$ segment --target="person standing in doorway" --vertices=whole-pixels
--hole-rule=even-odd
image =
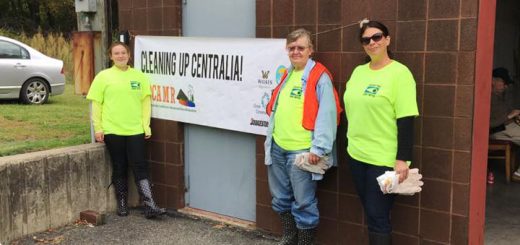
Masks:
[[[92,119],[95,132],[95,138],[97,142],[105,142],[111,158],[113,170],[112,176],[118,207],[117,212],[118,216],[127,216],[129,212],[127,207],[128,187],[127,168],[131,165],[136,181],[137,188],[145,207],[144,214],[146,218],[152,218],[166,213],[165,209],[158,207],[153,199],[149,177],[148,163],[145,159],[145,139],[151,138],[150,119],[151,114],[150,83],[148,77],[140,71],[134,69],[128,65],[130,57],[130,48],[122,42],[115,42],[109,48],[108,55],[113,63],[113,66],[100,72],[96,75],[86,98],[92,101]]]
[[[376,178],[388,171],[395,171],[399,176],[400,183],[406,179],[409,171],[409,163],[412,159],[414,119],[418,114],[415,80],[407,67],[390,57],[388,50],[390,43],[390,37],[387,27],[378,21],[370,21],[365,19],[360,24],[359,37],[364,50],[371,60],[367,63],[356,67],[346,85],[344,100],[347,123],[347,155],[355,186],[365,211],[369,235],[369,244],[374,245],[384,245],[391,244],[391,231],[390,214],[396,194],[383,194]]]
[[[319,221],[319,214],[316,195],[317,181],[323,177],[321,174],[315,174],[301,169],[294,165],[295,157],[300,153],[309,152],[308,162],[315,165],[323,158],[331,154],[336,135],[341,109],[339,105],[338,96],[332,84],[332,77],[329,71],[321,64],[312,60],[313,46],[310,32],[304,29],[298,29],[287,35],[286,46],[291,65],[282,78],[279,85],[275,88],[266,109],[270,117],[265,146],[265,163],[268,167],[268,176],[269,186],[272,197],[272,209],[280,215],[283,229],[283,236],[280,244],[312,244]]]

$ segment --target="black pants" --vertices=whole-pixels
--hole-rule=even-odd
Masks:
[[[391,171],[394,169],[383,166],[377,166],[359,161],[354,159],[348,154],[347,154],[353,179],[355,186],[355,188],[360,198],[366,214],[368,231],[377,233],[390,234],[392,230],[390,219],[390,215],[396,194],[383,194],[376,179],[379,176],[385,173],[385,171]]]
[[[148,164],[145,158],[145,147],[144,134],[141,134],[129,136],[124,136],[109,134],[104,136],[104,140],[110,154],[113,168],[112,180],[119,179],[127,179],[128,166],[130,165],[133,171],[136,181],[144,179],[148,179]]]

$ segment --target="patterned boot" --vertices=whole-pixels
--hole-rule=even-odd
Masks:
[[[166,210],[164,208],[160,208],[158,207],[153,199],[152,194],[151,187],[150,183],[148,179],[142,179],[137,182],[137,188],[140,195],[144,203],[145,208],[144,213],[145,217],[148,219],[156,217],[162,215],[166,214]]]
[[[296,245],[297,243],[297,238],[298,232],[294,218],[290,211],[288,212],[284,212],[280,214],[281,221],[283,233],[283,234],[281,241],[277,244],[282,245]]]
[[[311,229],[298,229],[298,245],[311,245],[313,244],[316,231],[315,227]]]
[[[127,180],[125,179],[115,179],[113,182],[115,189],[115,193],[117,204],[117,215],[120,216],[127,216],[129,213],[127,203],[128,191],[128,187]]]

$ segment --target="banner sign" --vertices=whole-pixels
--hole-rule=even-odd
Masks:
[[[137,36],[135,40],[135,68],[140,70],[149,76],[151,80],[152,100],[152,117],[250,133],[265,135],[268,124],[268,118],[265,108],[271,96],[271,92],[279,82],[282,75],[290,63],[285,50],[285,39],[211,38],[171,37],[149,36]]]

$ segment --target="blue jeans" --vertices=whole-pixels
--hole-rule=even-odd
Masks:
[[[390,219],[390,213],[395,198],[395,194],[383,194],[376,179],[378,176],[382,175],[386,171],[391,171],[394,169],[387,167],[374,165],[362,162],[354,159],[348,154],[348,162],[350,166],[356,190],[360,198],[367,217],[367,225],[370,232],[389,234],[392,230]]]
[[[294,160],[296,155],[303,152],[307,152],[309,150],[291,151],[286,151],[279,146],[273,141],[271,150],[272,164],[268,166],[268,178],[269,186],[272,197],[272,208],[276,213],[291,212],[294,217],[298,229],[306,229],[317,228],[319,221],[319,213],[317,205],[316,191],[317,187],[317,181],[312,180],[312,174],[293,165]]]

